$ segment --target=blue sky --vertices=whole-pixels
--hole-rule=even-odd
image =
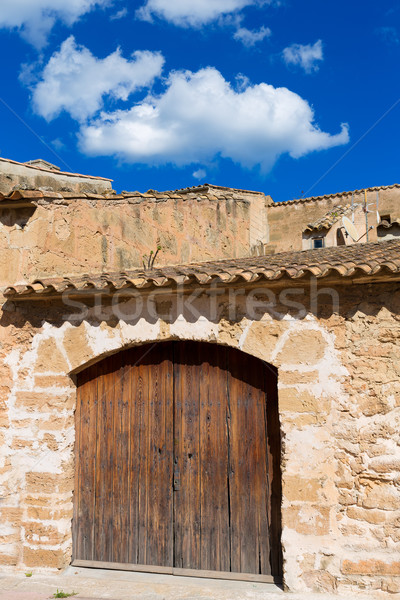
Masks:
[[[0,51],[2,58],[2,84],[0,94],[0,156],[23,162],[40,156],[64,169],[113,178],[115,190],[173,189],[207,182],[226,186],[265,191],[277,201],[399,182],[400,87],[399,83],[400,47],[400,3],[387,0],[358,2],[322,0],[137,0],[0,0]]]

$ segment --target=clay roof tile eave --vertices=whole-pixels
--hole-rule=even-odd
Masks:
[[[274,282],[281,280],[292,282],[305,281],[311,278],[334,278],[347,281],[352,278],[375,277],[377,281],[384,276],[400,278],[400,240],[385,241],[294,252],[288,252],[258,257],[250,257],[181,265],[160,267],[147,271],[136,269],[124,272],[37,279],[31,282],[8,286],[4,292],[6,299],[21,300],[44,298],[51,295],[60,295],[65,292],[84,295],[137,289],[164,288],[178,288],[186,286],[195,286],[206,287],[212,284],[223,285],[249,285],[257,281]]]

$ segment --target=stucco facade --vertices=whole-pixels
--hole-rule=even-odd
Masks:
[[[0,390],[0,562],[3,569],[63,568],[70,564],[72,548],[71,522],[73,513],[76,374],[102,358],[135,345],[170,340],[195,340],[237,348],[268,363],[278,374],[282,493],[282,546],[285,584],[290,591],[367,591],[375,598],[400,591],[400,380],[399,375],[400,289],[397,246],[390,246],[391,258],[387,265],[374,252],[364,260],[371,268],[359,271],[355,256],[344,254],[314,277],[315,265],[294,275],[300,254],[285,274],[264,257],[246,263],[259,246],[273,240],[273,222],[280,209],[295,214],[297,209],[270,207],[264,195],[220,189],[206,194],[180,194],[99,198],[38,197],[32,214],[23,215],[27,207],[3,209],[0,231],[1,256],[0,277],[4,292],[0,332],[1,379]],[[217,277],[206,264],[200,276],[185,288],[188,271],[179,267],[168,285],[168,265],[207,260],[222,266]],[[107,273],[136,268],[131,296],[110,291]],[[72,275],[82,278],[82,293],[66,299],[51,279]],[[143,256],[159,243],[163,248],[157,265],[166,265],[166,271],[140,271]],[[107,293],[89,282],[87,272],[102,274]],[[42,283],[33,281],[51,278],[41,297]],[[255,275],[256,265],[263,265],[263,277]],[[318,261],[318,250],[303,259]],[[21,293],[17,283],[32,282]],[[15,295],[5,291],[15,286]]]

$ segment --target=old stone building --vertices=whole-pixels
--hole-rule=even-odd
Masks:
[[[7,195],[13,191],[18,189],[33,190],[72,192],[90,192],[95,193],[112,192],[111,180],[109,179],[61,171],[59,167],[40,159],[22,163],[0,157],[0,193]]]
[[[398,225],[396,220],[400,215],[400,187],[397,183],[390,186],[378,187],[317,197],[312,197],[271,204],[268,213],[268,220],[271,232],[266,252],[308,249],[313,247],[312,242],[315,238],[322,240],[322,246],[350,245],[354,242],[344,229],[342,221],[343,215],[352,220],[362,242],[390,239],[398,236]],[[290,220],[286,217],[290,211]]]
[[[0,563],[4,569],[61,569],[70,564],[265,581],[283,581],[289,591],[366,591],[374,598],[400,593],[400,242],[396,236],[400,190],[398,186],[276,204],[265,194],[207,185],[177,191],[117,194],[111,190],[49,190],[47,186],[14,183],[0,195],[0,274],[3,298],[0,334],[1,369],[0,404]],[[379,192],[378,211],[367,214],[371,228],[368,243],[337,243],[342,214],[354,214],[355,228],[365,223],[363,204],[375,203]],[[328,232],[337,226],[325,248],[302,250],[308,231]]]

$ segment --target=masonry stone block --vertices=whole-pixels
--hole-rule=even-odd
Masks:
[[[35,367],[35,372],[40,373],[52,371],[58,373],[64,373],[68,371],[68,366],[64,357],[58,348],[55,340],[51,338],[40,341],[37,352],[37,359]]]
[[[304,504],[301,506],[290,506],[283,509],[283,525],[289,529],[293,529],[298,533],[304,535],[322,536],[328,534],[330,530],[330,507]]]
[[[87,339],[85,326],[83,322],[82,324],[76,327],[74,326],[68,328],[65,332],[63,342],[72,370],[84,364],[94,358],[94,353],[89,344]]]
[[[302,331],[293,331],[287,340],[277,358],[280,364],[292,364],[290,365],[300,364],[313,365],[321,360],[324,356],[326,348],[326,343],[320,331],[310,329]]]
[[[365,560],[354,561],[348,560],[344,560],[342,564],[342,573],[352,575],[356,574],[359,575],[400,575],[400,561],[391,561],[390,559],[386,562],[375,559],[367,559]]]
[[[26,567],[39,568],[53,568],[60,569],[66,567],[70,561],[68,553],[62,550],[58,550],[38,548],[33,548],[29,546],[25,546],[23,549],[23,563]]]

